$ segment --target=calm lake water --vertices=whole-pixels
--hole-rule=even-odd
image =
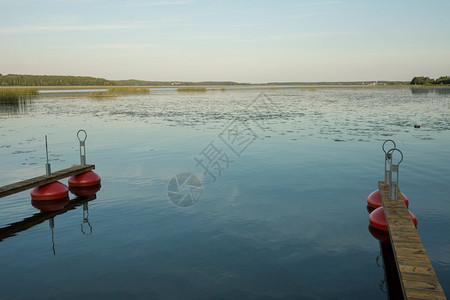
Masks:
[[[44,136],[48,135],[49,159],[54,171],[79,163],[79,149],[76,134],[79,129],[87,130],[86,152],[88,163],[96,164],[96,171],[102,178],[102,187],[94,199],[82,200],[71,194],[71,209],[60,214],[42,213],[31,205],[29,190],[0,199],[0,298],[5,299],[74,299],[87,298],[104,299],[127,298],[167,299],[387,299],[388,295],[379,242],[368,231],[367,195],[377,188],[377,182],[383,179],[384,157],[381,147],[384,140],[393,139],[405,155],[400,167],[400,188],[410,199],[410,210],[419,218],[418,230],[444,290],[450,293],[450,92],[444,89],[378,88],[291,88],[287,89],[237,89],[209,91],[202,93],[157,89],[146,95],[130,94],[112,98],[96,99],[74,94],[46,93],[19,106],[0,106],[0,186],[44,174],[45,155]]]

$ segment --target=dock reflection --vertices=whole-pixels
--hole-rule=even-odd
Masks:
[[[54,227],[54,217],[64,214],[68,211],[73,210],[80,206],[83,206],[83,220],[81,224],[81,232],[84,234],[92,234],[92,227],[90,224],[88,217],[88,202],[96,199],[96,194],[86,197],[77,197],[67,203],[64,207],[57,211],[41,212],[37,213],[32,216],[11,224],[0,229],[0,242],[6,239],[14,236],[18,233],[29,229],[48,220],[49,220],[50,224],[50,228]],[[87,225],[88,229],[85,228]]]

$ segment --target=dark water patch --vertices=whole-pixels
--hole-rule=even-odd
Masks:
[[[36,152],[38,150],[27,150],[25,151],[21,150],[17,150],[11,153],[11,154],[15,155],[16,154],[24,154]]]

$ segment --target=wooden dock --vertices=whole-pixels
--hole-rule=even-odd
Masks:
[[[416,229],[412,221],[407,208],[404,202],[400,200],[394,201],[389,200],[389,186],[380,181],[379,188],[384,209],[388,226],[390,238],[402,287],[403,293],[405,299],[447,299],[442,288]],[[398,199],[402,199],[398,188]]]
[[[34,187],[41,186],[61,179],[86,172],[95,169],[95,165],[84,165],[86,166],[79,165],[78,165],[58,171],[52,173],[50,176],[44,175],[7,185],[0,187],[0,198],[16,193],[30,189]]]

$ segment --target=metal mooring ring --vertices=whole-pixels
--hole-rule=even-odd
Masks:
[[[387,142],[392,142],[394,146],[393,148],[396,148],[396,143],[392,140],[387,140],[383,143],[382,148],[382,149],[386,155],[387,153],[384,147]]]
[[[389,155],[390,153],[391,157],[394,151],[398,151],[400,153],[401,157],[400,161],[396,164],[399,165],[401,163],[404,157],[402,151],[400,151],[400,150],[396,148],[394,148],[390,149],[387,153]]]
[[[87,137],[87,134],[85,130],[81,129],[77,132],[77,138],[78,138],[80,142],[82,142],[86,141]],[[80,136],[81,131],[82,132],[84,133],[84,138],[83,140]]]

